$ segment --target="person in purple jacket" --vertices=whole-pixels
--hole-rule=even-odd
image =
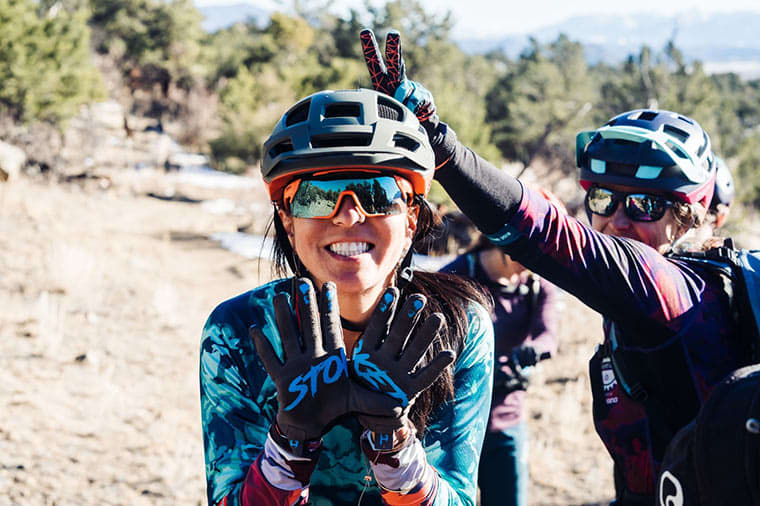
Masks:
[[[557,351],[556,322],[556,288],[505,254],[482,235],[472,248],[444,267],[442,271],[460,275],[476,281],[489,291],[494,301],[491,317],[493,323],[495,359],[493,394],[487,431],[482,450],[478,475],[481,505],[526,506],[528,494],[528,437],[524,413],[528,372],[542,359],[550,358]]]
[[[714,387],[730,372],[754,362],[753,343],[740,332],[724,277],[708,266],[674,256],[704,222],[714,189],[716,164],[709,137],[696,120],[671,111],[647,109],[631,110],[616,116],[597,129],[579,134],[575,145],[590,226],[566,214],[537,193],[461,144],[453,131],[437,117],[431,93],[405,76],[398,31],[388,34],[385,66],[371,30],[365,30],[360,38],[374,88],[396,97],[418,116],[436,154],[436,178],[456,204],[488,238],[517,261],[574,296],[604,317],[604,338],[591,359],[589,368],[595,428],[614,462],[616,506],[678,505],[678,494],[656,497],[658,477],[665,452],[674,435],[692,420]]]

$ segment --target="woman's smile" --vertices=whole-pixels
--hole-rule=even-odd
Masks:
[[[356,258],[371,251],[374,247],[373,243],[362,241],[337,241],[327,245],[326,249],[335,256],[343,258]]]

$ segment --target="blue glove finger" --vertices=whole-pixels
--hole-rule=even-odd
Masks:
[[[299,341],[299,333],[298,326],[289,301],[289,296],[284,293],[280,293],[273,298],[273,306],[277,328],[283,348],[284,360],[285,362],[300,355],[302,351]]]
[[[395,314],[395,310],[398,300],[399,292],[397,288],[393,287],[389,287],[385,291],[378,302],[362,335],[362,337],[367,344],[365,345],[374,349],[378,347],[387,334],[391,323]]]
[[[338,303],[337,290],[334,282],[328,282],[323,285],[320,303],[320,309],[322,325],[322,333],[324,350],[328,353],[345,347],[344,345]]]
[[[312,283],[310,279],[305,277],[296,279],[296,299],[297,315],[301,332],[302,348],[304,352],[312,356],[320,356],[323,352],[321,331],[315,291]]]

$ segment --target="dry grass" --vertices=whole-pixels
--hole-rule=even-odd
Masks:
[[[23,179],[0,189],[0,347],[0,505],[180,505],[205,504],[197,373],[199,333],[207,315],[218,302],[268,280],[269,265],[262,261],[262,277],[258,276],[258,262],[242,259],[203,239],[212,232],[229,232],[248,224],[260,231],[266,211],[255,216],[207,214],[199,205],[163,201],[142,196],[149,190],[164,192],[165,177],[110,174],[115,184],[108,189],[53,185]],[[567,297],[563,311],[561,352],[537,373],[530,397],[532,504],[591,504],[611,497],[610,461],[592,430],[586,362],[600,333],[599,318]],[[261,191],[230,195],[249,208],[263,199]]]

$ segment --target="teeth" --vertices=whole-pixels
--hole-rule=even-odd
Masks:
[[[370,247],[369,243],[363,242],[340,242],[338,243],[333,243],[329,245],[329,249],[334,253],[343,256],[356,256],[369,251]]]

